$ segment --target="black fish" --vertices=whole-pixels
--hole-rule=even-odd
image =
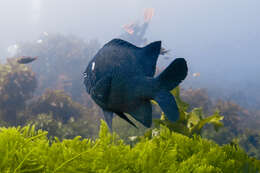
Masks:
[[[98,52],[90,62],[84,73],[84,83],[86,87],[86,91],[90,94],[92,98],[103,110],[105,119],[109,127],[112,128],[112,123],[113,113],[115,113],[122,118],[131,124],[136,127],[135,124],[130,121],[124,113],[128,113],[138,121],[147,127],[151,127],[152,121],[152,106],[150,101],[153,99],[157,102],[170,121],[175,121],[179,118],[179,113],[177,105],[173,96],[169,91],[176,87],[186,77],[188,68],[186,62],[183,58],[178,58],[173,61],[158,77],[154,78],[156,68],[156,64],[161,48],[161,41],[157,41],[150,44],[145,47],[141,48],[135,46],[130,43],[120,39],[113,39],[113,40],[104,45]]]
[[[34,57],[24,56],[20,58],[16,61],[20,64],[26,64],[31,62],[37,59],[39,57]]]

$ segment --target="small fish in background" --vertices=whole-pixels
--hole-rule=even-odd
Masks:
[[[195,77],[199,77],[200,75],[200,73],[196,72],[198,73],[193,73],[192,76]]]
[[[104,114],[104,118],[111,130],[112,128],[112,121],[114,114],[116,114],[123,119],[135,127],[137,126],[129,120],[125,113],[130,114],[135,119],[147,127],[151,127],[152,121],[152,109],[151,100],[155,100],[159,105],[169,120],[173,122],[179,119],[179,111],[174,96],[169,92],[176,87],[186,78],[188,69],[185,59],[181,58],[176,59],[162,72],[158,76],[154,77],[156,69],[156,63],[161,50],[161,41],[154,42],[144,47],[138,47],[126,41],[119,39],[114,39],[103,46],[89,63],[84,73],[84,82],[87,92],[92,98],[102,109]]]
[[[38,57],[23,56],[22,56],[21,58],[18,58],[17,62],[20,64],[26,64],[30,63],[38,58]]]

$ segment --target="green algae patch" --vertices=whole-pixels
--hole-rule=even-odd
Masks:
[[[213,142],[202,138],[198,136],[189,137],[176,133],[172,132],[167,128],[162,126],[157,134],[150,139],[142,137],[138,143],[132,147],[126,144],[114,133],[110,133],[108,127],[102,121],[98,138],[94,140],[77,137],[73,139],[65,140],[61,141],[56,138],[51,141],[47,138],[47,132],[39,130],[37,132],[33,126],[5,128],[0,128],[0,173],[83,173],[88,172],[92,173],[96,172],[117,173],[158,173],[162,172],[166,173],[175,172],[179,173],[196,172],[246,172],[253,173],[258,172],[259,161],[251,158],[242,150],[236,146],[226,145],[220,146]]]

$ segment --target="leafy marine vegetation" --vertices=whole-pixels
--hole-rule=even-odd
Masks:
[[[211,114],[213,110],[217,109],[222,116],[223,114],[224,118],[222,121],[224,126],[217,131],[211,127],[207,126],[203,128],[201,135],[205,138],[211,139],[221,145],[226,144],[231,144],[238,145],[242,148],[251,156],[260,159],[260,135],[259,126],[260,124],[258,118],[259,114],[254,111],[250,111],[234,103],[229,101],[221,100],[214,101],[213,99],[209,98],[207,94],[205,89],[189,89],[181,91],[181,96],[185,101],[189,103],[190,107],[201,107],[206,108],[207,114]],[[254,124],[252,120],[252,119],[254,119]]]
[[[19,114],[25,107],[26,103],[29,99],[33,97],[33,93],[37,86],[37,80],[34,74],[28,67],[23,65],[19,65],[14,59],[8,59],[6,64],[0,64],[0,116],[2,121],[7,122],[11,125],[17,125],[23,121],[21,116]]]
[[[191,138],[184,136],[178,133],[172,132],[165,126],[161,126],[159,133],[155,135],[150,139],[143,137],[133,148],[123,142],[115,133],[111,134],[106,124],[102,121],[98,138],[94,140],[78,137],[61,141],[57,138],[50,141],[47,137],[47,132],[40,130],[36,131],[34,126],[30,126],[13,128],[0,128],[0,168],[1,172],[6,173],[10,172],[14,173],[25,172],[53,172],[60,172],[64,173],[69,172],[124,172],[147,172],[151,173],[166,172],[181,172],[185,173],[190,172],[250,172],[255,173],[259,167],[259,161],[249,158],[245,152],[239,148],[229,145],[219,146],[213,142],[202,138],[198,136]]]
[[[167,120],[163,113],[161,119],[162,120],[155,120],[155,123],[164,125],[166,126],[173,131],[181,133],[187,136],[191,136],[194,134],[201,134],[201,132],[203,128],[206,124],[210,124],[214,125],[215,130],[218,130],[218,128],[223,126],[223,124],[221,121],[224,117],[220,115],[218,110],[215,111],[213,115],[205,117],[203,113],[202,108],[193,108],[191,111],[187,112],[189,105],[181,100],[180,95],[180,89],[181,88],[177,87],[175,89],[170,92],[175,96],[175,98],[179,109],[180,115],[180,119],[173,123]]]
[[[64,91],[58,90],[46,90],[44,94],[29,105],[27,112],[31,116],[29,123],[31,124],[35,124],[37,129],[47,130],[52,137],[56,136],[62,139],[68,138],[72,138],[78,135],[85,137],[94,137],[97,132],[97,116],[88,109],[76,102],[71,99]]]
[[[72,138],[78,135],[82,135],[84,137],[94,137],[97,133],[98,122],[97,113],[72,100],[70,96],[66,93],[64,91],[47,89],[42,95],[37,97],[33,95],[36,89],[38,81],[35,74],[30,67],[18,63],[14,57],[13,59],[8,59],[5,64],[0,64],[0,95],[1,99],[0,104],[0,119],[1,125],[8,126],[13,126],[30,124],[35,123],[37,128],[41,128],[49,131],[49,136],[57,136],[61,138]]]

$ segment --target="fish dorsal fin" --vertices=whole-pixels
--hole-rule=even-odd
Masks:
[[[133,49],[140,49],[140,48],[128,42],[121,39],[117,39],[119,38],[115,39],[114,39],[110,41],[106,44],[105,43],[104,47],[114,46],[119,47],[123,47]]]
[[[155,73],[157,60],[159,56],[161,48],[161,41],[155,41],[146,46],[142,48],[142,52],[140,57],[139,60],[139,61],[143,68],[146,76],[150,76],[150,77],[154,76]]]

